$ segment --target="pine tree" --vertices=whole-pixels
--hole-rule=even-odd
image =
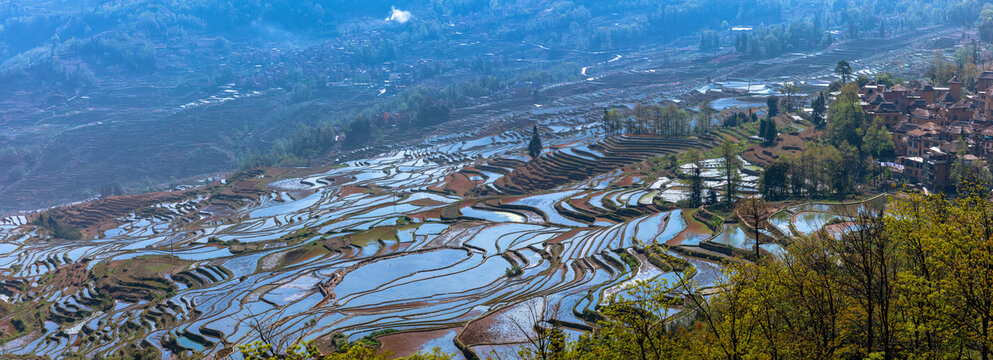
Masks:
[[[543,147],[538,131],[537,124],[533,128],[533,135],[528,146],[528,150],[532,160],[537,159],[541,152]]]
[[[776,127],[775,121],[772,119],[768,119],[764,127],[764,132],[762,136],[766,141],[768,143],[774,143],[778,136],[778,131]]]
[[[695,207],[703,204],[703,199],[705,187],[704,186],[704,180],[702,176],[702,169],[703,165],[701,161],[701,156],[696,150],[692,150],[686,154],[688,161],[693,164],[693,168],[689,177],[690,183],[690,204]]]
[[[698,206],[702,205],[704,186],[704,182],[702,176],[701,163],[696,163],[692,173],[690,177],[690,202],[692,206]]]
[[[777,98],[773,97],[769,97],[767,100],[768,113],[768,117],[771,118],[777,116],[779,113],[779,102]]]
[[[726,208],[730,209],[736,196],[741,179],[739,171],[740,163],[737,158],[738,150],[732,142],[725,140],[716,149],[719,156],[722,160],[722,165],[721,174],[726,184],[725,193]]]
[[[824,119],[826,108],[826,100],[823,92],[820,92],[816,98],[812,102],[812,121],[817,128],[822,128],[824,125]]]
[[[852,74],[853,70],[848,62],[844,61],[839,61],[836,66],[835,73],[838,74],[843,84],[847,84]]]

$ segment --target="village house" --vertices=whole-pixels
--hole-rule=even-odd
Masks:
[[[910,89],[900,84],[889,88],[882,84],[870,83],[859,89],[861,106],[870,119],[880,119],[892,135],[897,157],[896,164],[907,180],[935,190],[951,186],[951,167],[958,153],[963,149],[968,155],[961,160],[973,162],[993,158],[993,128],[990,121],[993,117],[993,71],[984,71],[977,81],[977,95],[963,94],[963,84],[956,76],[949,80],[946,88],[927,84],[915,89]]]

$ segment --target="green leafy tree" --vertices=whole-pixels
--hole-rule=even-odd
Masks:
[[[600,310],[604,319],[598,322],[598,328],[589,334],[583,335],[571,350],[569,356],[563,358],[596,359],[632,359],[659,360],[675,358],[684,351],[673,334],[672,324],[674,320],[670,315],[670,311],[680,304],[678,299],[668,295],[679,284],[671,284],[661,277],[650,281],[639,280],[621,292],[610,296],[605,307]]]
[[[836,146],[840,146],[844,141],[860,147],[862,138],[861,129],[868,121],[866,115],[858,101],[857,88],[854,84],[848,84],[842,88],[842,93],[830,107],[828,113],[828,122],[826,135],[828,142]]]
[[[928,72],[928,75],[932,82],[936,84],[945,84],[955,75],[955,69],[953,65],[943,59],[940,54],[935,54],[935,61],[930,68]]]
[[[720,37],[716,31],[710,30],[705,30],[700,33],[700,39],[699,46],[700,50],[705,51],[716,50],[720,48]]]
[[[897,78],[890,72],[883,72],[876,75],[876,82],[884,85],[888,87],[892,87],[903,82],[903,79]]]
[[[866,129],[862,142],[864,152],[878,159],[888,159],[892,157],[895,150],[895,146],[890,133],[885,126],[882,119],[877,117],[872,126]]]
[[[791,165],[787,159],[781,157],[765,168],[760,177],[759,185],[761,193],[766,197],[770,199],[776,199],[780,198],[787,193],[790,169]]]
[[[861,88],[865,86],[871,82],[871,81],[868,76],[862,75],[858,75],[855,80],[855,85],[856,83],[859,88]]]
[[[917,330],[911,334],[929,341],[917,343],[906,341],[914,353],[939,357],[954,357],[958,349],[967,348],[971,358],[988,359],[993,357],[993,234],[993,203],[988,198],[988,191],[966,191],[964,195],[953,201],[938,195],[908,194],[891,207],[892,215],[885,218],[887,233],[899,244],[900,254],[906,265],[899,274],[898,290],[906,306],[898,310],[907,314],[908,325]]]
[[[407,357],[394,357],[388,352],[381,352],[376,349],[357,344],[346,345],[340,352],[324,354],[311,342],[296,343],[285,349],[276,349],[270,344],[262,342],[255,342],[247,345],[238,345],[237,348],[243,359],[248,360],[387,360],[391,359],[402,360],[449,360],[454,359],[454,355],[441,352],[440,348],[435,348],[429,353],[419,352]]]
[[[993,9],[986,8],[980,13],[978,22],[977,26],[981,39],[986,42],[993,42]]]
[[[602,119],[602,123],[605,130],[608,136],[620,135],[623,131],[622,114],[615,109],[608,110],[604,108],[604,113]]]
[[[964,141],[960,141],[959,149],[951,166],[950,173],[950,179],[955,187],[956,192],[963,196],[980,196],[985,193],[988,193],[993,186],[993,178],[988,167],[978,162],[981,160],[975,160],[975,162],[966,163],[965,158],[967,154]],[[977,192],[977,194],[973,194],[969,192]]]

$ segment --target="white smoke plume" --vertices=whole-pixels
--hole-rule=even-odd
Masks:
[[[385,20],[390,21],[394,21],[398,23],[405,23],[410,20],[412,16],[411,12],[398,9],[394,6],[392,10],[391,16]]]

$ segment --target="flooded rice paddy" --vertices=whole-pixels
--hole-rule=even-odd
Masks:
[[[234,345],[259,340],[258,324],[291,340],[327,339],[336,333],[351,341],[387,328],[399,332],[383,337],[385,346],[401,354],[436,346],[452,352],[457,340],[477,352],[506,352],[522,339],[507,325],[524,304],[536,301],[561,309],[556,316],[574,332],[584,327],[586,315],[608,297],[636,281],[663,278],[673,284],[684,278],[700,286],[712,286],[722,266],[711,258],[692,255],[708,252],[701,246],[711,244],[751,251],[755,240],[737,225],[728,225],[714,235],[684,210],[663,210],[658,203],[682,199],[685,193],[678,181],[626,175],[620,168],[610,168],[589,177],[528,195],[502,195],[496,180],[515,170],[526,151],[527,133],[509,132],[477,139],[443,138],[344,164],[317,175],[270,182],[267,196],[233,209],[225,220],[206,212],[194,214],[198,222],[178,221],[188,207],[162,203],[152,215],[132,214],[118,219],[121,225],[93,239],[41,241],[23,218],[9,219],[0,230],[0,268],[8,269],[0,302],[45,304],[52,315],[36,331],[1,346],[7,353],[57,356],[68,351],[111,354],[127,341],[160,349],[164,359],[178,353],[228,354]],[[564,164],[602,166],[607,156],[600,131],[583,118],[553,116],[546,119],[548,155]],[[142,276],[123,286],[94,281],[81,286],[62,287],[43,281],[76,264],[95,274],[138,261]],[[775,215],[771,226],[784,233],[811,233],[833,219],[838,209],[808,205]],[[662,270],[633,249],[656,243],[693,250],[688,252],[668,251],[671,256],[686,260],[695,271]],[[780,244],[765,243],[760,246],[773,255],[785,251]],[[142,289],[132,297],[121,295],[120,286]],[[705,173],[709,179],[720,163],[707,161]],[[462,196],[472,187],[482,189],[485,196]],[[101,304],[112,297],[110,308]]]

